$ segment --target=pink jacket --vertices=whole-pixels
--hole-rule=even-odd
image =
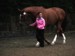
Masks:
[[[41,19],[39,19],[37,18],[35,22],[32,24],[30,25],[33,26],[37,25],[37,28],[40,29],[45,29],[45,21],[41,16]]]

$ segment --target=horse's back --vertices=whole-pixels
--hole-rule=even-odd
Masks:
[[[65,16],[65,11],[63,9],[56,7],[51,7],[53,8],[49,8],[44,11],[47,13],[45,13],[47,16],[47,22],[51,23],[50,22],[52,23],[50,24],[55,24],[56,22],[60,20],[61,21],[63,21]]]
[[[60,20],[63,19],[64,19],[65,15],[65,11],[61,8],[55,7],[51,8],[56,12],[60,19]]]
[[[48,24],[52,24],[56,23],[57,19],[58,21],[58,16],[56,12],[51,8],[47,8],[49,9],[45,9],[45,14],[43,15],[47,18],[45,18]]]

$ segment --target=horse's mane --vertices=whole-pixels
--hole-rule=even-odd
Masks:
[[[38,7],[43,8],[45,7],[42,6],[30,6],[25,8],[31,8],[29,7],[34,8],[40,8]]]
[[[29,10],[30,8],[37,9],[41,8],[42,9],[46,9],[42,6],[28,6],[30,7],[26,7],[22,10]]]
[[[26,7],[21,11],[31,12],[35,12],[36,11],[37,12],[44,11],[45,8],[42,6],[28,6],[30,7]]]

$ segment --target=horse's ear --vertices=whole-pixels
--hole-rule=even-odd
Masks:
[[[21,9],[18,9],[18,11],[21,11]]]

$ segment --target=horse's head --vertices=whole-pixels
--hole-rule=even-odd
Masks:
[[[28,19],[32,21],[33,23],[36,19],[37,13],[39,12],[43,12],[44,10],[44,8],[42,7],[37,6],[33,6],[31,7],[27,7],[21,10],[19,10],[20,12],[20,16],[21,20],[23,17],[25,20],[29,20]]]
[[[35,8],[31,7],[27,7],[21,10],[19,10],[20,12],[20,16],[19,14],[21,20],[23,17],[26,21],[29,17],[32,21],[35,21],[36,17],[37,11],[35,11]]]

